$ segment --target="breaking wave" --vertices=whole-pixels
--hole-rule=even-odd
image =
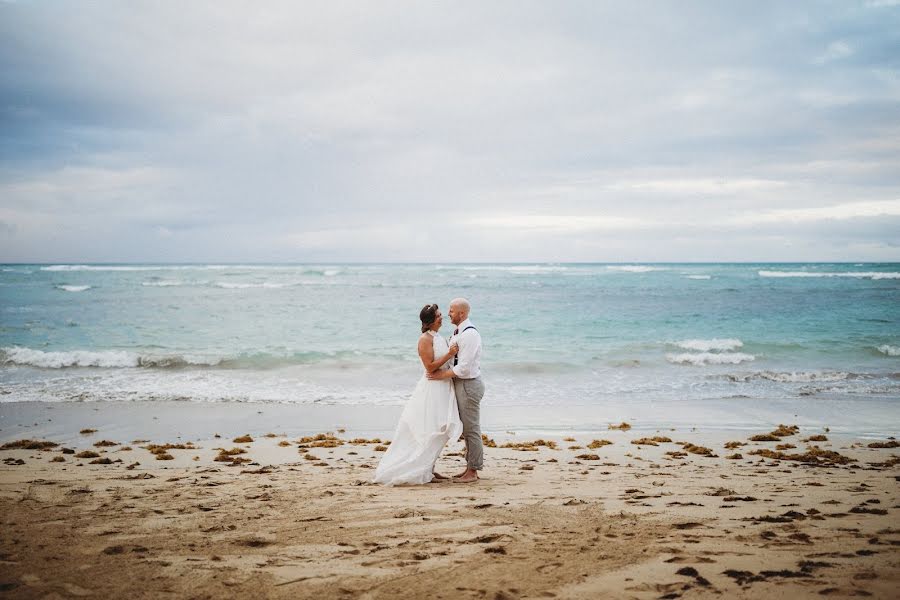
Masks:
[[[857,376],[848,372],[836,371],[808,371],[786,372],[760,371],[759,372],[735,374],[729,374],[724,377],[728,380],[735,382],[748,382],[756,380],[765,380],[783,383],[835,382],[854,378]]]
[[[776,271],[760,270],[758,273],[760,277],[777,278],[815,278],[838,277],[854,278],[878,280],[883,279],[900,279],[900,272],[820,272],[798,271]]]
[[[609,265],[605,267],[608,270],[635,273],[643,273],[664,270],[663,268],[643,265]]]
[[[720,353],[704,352],[694,353],[667,354],[665,359],[674,364],[688,364],[696,366],[700,366],[724,364],[737,364],[755,360],[756,356],[744,353],[734,353],[726,352]]]
[[[0,363],[56,369],[74,367],[129,368],[137,367],[162,368],[193,366],[213,366],[219,364],[221,360],[209,361],[204,359],[179,356],[143,356],[134,352],[109,350],[103,351],[76,350],[72,351],[44,351],[15,346],[0,349]]]
[[[703,352],[718,351],[725,351],[734,350],[743,346],[743,342],[738,339],[720,339],[716,338],[707,340],[701,339],[693,339],[674,342],[674,345],[683,349]]]

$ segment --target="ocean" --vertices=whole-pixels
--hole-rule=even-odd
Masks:
[[[483,420],[485,430],[594,431],[625,418],[647,428],[709,425],[725,429],[751,429],[767,423],[788,422],[860,435],[893,435],[900,432],[900,264],[866,263],[738,264],[128,264],[3,265],[0,274],[0,409],[10,402],[133,402],[270,403],[344,406],[349,419],[358,405],[401,407],[422,371],[416,353],[420,307],[435,301],[445,314],[450,298],[465,296],[473,306],[471,317],[484,339],[483,371],[487,387]],[[442,333],[448,338],[452,327],[446,318]]]

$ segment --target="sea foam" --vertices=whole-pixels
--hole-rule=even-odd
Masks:
[[[777,278],[815,278],[838,277],[857,278],[878,280],[883,279],[900,279],[900,272],[820,272],[798,271],[776,271],[760,270],[758,273],[760,277]]]
[[[876,348],[881,353],[893,357],[900,356],[900,347],[885,344]]]
[[[681,340],[673,344],[683,349],[703,352],[718,351],[725,351],[737,349],[743,346],[743,342],[738,339],[699,339]]]
[[[278,289],[297,285],[297,282],[286,282],[282,283],[272,282],[246,283],[226,282],[216,282],[214,286],[225,289],[242,289],[259,288]]]
[[[3,363],[49,368],[82,367],[135,367],[139,365],[139,355],[124,351],[88,351],[80,350],[64,352],[48,352],[15,346],[2,348],[0,355]]]
[[[730,374],[725,377],[730,381],[737,382],[749,382],[755,380],[765,380],[782,383],[796,383],[829,382],[842,381],[852,378],[850,373],[841,371],[802,371],[788,372],[760,371],[759,372],[738,374]]]
[[[74,367],[125,368],[143,367],[148,368],[174,368],[190,366],[215,366],[221,363],[220,359],[210,360],[198,357],[184,356],[143,356],[134,352],[110,350],[100,351],[75,350],[71,351],[43,351],[17,346],[0,348],[0,363],[54,369]]]
[[[145,281],[141,283],[142,286],[149,287],[167,287],[180,286],[186,284],[182,281],[168,280],[159,280],[157,281]]]
[[[663,268],[643,265],[608,265],[605,269],[616,271],[635,273],[643,273],[664,270]]]
[[[89,285],[55,285],[56,288],[64,291],[73,292],[80,292],[85,291],[93,287]]]
[[[704,352],[694,353],[667,354],[666,359],[670,362],[676,364],[689,364],[699,366],[722,364],[738,364],[743,362],[755,360],[755,356],[744,353],[734,353],[726,352],[720,353]]]

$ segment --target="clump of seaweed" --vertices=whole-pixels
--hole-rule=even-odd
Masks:
[[[309,436],[301,437],[297,442],[300,448],[309,447],[336,447],[344,444],[344,440],[340,439],[329,432],[327,433],[320,433],[313,436]],[[355,444],[376,443],[380,443],[380,439],[366,440],[362,438],[358,438],[350,442]]]
[[[241,454],[245,454],[247,452],[245,449],[238,447],[234,447],[229,450],[222,448],[218,448],[220,455],[232,456]]]
[[[799,433],[799,427],[795,425],[788,426],[783,424],[779,424],[777,428],[771,432],[770,431],[771,435],[779,437],[785,437],[793,435]]]
[[[278,446],[282,447],[286,447],[291,445],[291,443],[286,440],[283,440],[278,443]]]
[[[590,449],[596,449],[604,446],[614,444],[610,441],[605,439],[594,439],[586,446]]]
[[[233,443],[250,443],[254,441],[252,437],[248,434],[245,434],[245,435],[237,437],[233,439]]]
[[[102,457],[104,458],[98,458],[90,461],[90,464],[112,464],[113,462],[112,460],[107,457]]]
[[[784,443],[786,444],[776,444],[775,449],[780,451],[790,449],[795,449],[796,447],[795,445],[788,443]]]
[[[233,463],[239,458],[237,455],[246,453],[245,449],[238,447],[233,447],[230,451],[223,448],[219,448],[219,453],[213,460],[215,461]]]
[[[649,445],[656,446],[661,443],[673,442],[670,438],[662,436],[656,436],[651,438],[647,438],[647,437],[631,440],[631,443],[637,445]]]
[[[821,449],[817,446],[808,447],[806,452],[802,454],[786,454],[783,452],[766,449],[758,449],[750,452],[751,455],[757,455],[776,460],[787,460],[801,462],[808,464],[822,465],[847,464],[856,460],[838,453],[834,451]]]
[[[62,456],[56,456],[52,458],[50,462],[65,462],[65,458]]]
[[[549,440],[537,439],[537,440],[525,442],[507,442],[500,446],[502,448],[508,448],[523,451],[537,451],[540,446],[546,447],[555,450],[559,448],[555,441]]]
[[[675,459],[683,458],[687,457],[687,453],[686,452],[676,451],[667,451],[665,454]]]
[[[370,439],[362,438],[355,438],[348,443],[353,445],[374,444],[381,444],[381,439],[377,438]]]
[[[92,444],[96,447],[108,447],[120,445],[120,443],[108,440],[102,440]]]
[[[690,453],[712,457],[715,456],[710,448],[705,447],[692,444],[688,442],[677,442],[682,445],[683,450]]]
[[[338,447],[344,444],[343,440],[335,439],[320,440],[312,442],[307,446],[311,447],[330,448]]]
[[[6,443],[0,446],[0,450],[16,449],[39,450],[43,450],[56,447],[60,444],[54,442],[48,441],[25,439]]]
[[[729,441],[724,444],[724,448],[727,449],[736,449],[742,446],[746,446],[746,443],[738,441]]]
[[[781,441],[781,438],[794,435],[799,433],[799,427],[795,425],[789,425],[779,424],[779,426],[774,430],[766,434],[759,434],[749,437],[750,441],[758,441],[762,442],[767,441]]]
[[[612,424],[608,426],[608,429],[613,430],[618,430],[625,431],[630,430],[632,426],[628,423],[627,422],[623,422],[618,425],[612,425]]]
[[[900,447],[900,443],[896,440],[891,440],[884,442],[872,442],[867,445],[868,448],[893,448]]]
[[[568,442],[576,442],[577,440],[573,437],[565,437],[564,436],[563,441]]]
[[[496,442],[495,441],[484,434],[481,435],[483,444],[486,447],[492,448],[496,448],[497,446]]]
[[[644,437],[645,438],[634,439],[629,443],[636,445],[645,445],[658,446],[658,443],[652,439]]]
[[[726,459],[734,460],[738,460],[743,458],[742,454],[738,453],[733,453],[735,454],[726,455]]]
[[[97,452],[86,450],[75,454],[75,458],[82,458],[80,459],[89,458],[96,458],[100,456]]]
[[[316,461],[321,460],[313,454],[306,452],[303,457],[306,460],[312,461]]]
[[[387,446],[383,445],[376,445],[373,450],[377,452],[383,452],[387,450],[388,449]]]
[[[580,454],[582,455],[578,455],[574,458],[578,459],[583,460],[600,460],[599,456],[595,454]]]
[[[818,435],[813,435],[805,439],[801,440],[801,441],[805,442],[822,441],[828,441],[828,440],[827,436],[820,434],[816,434]]]
[[[173,449],[198,449],[193,443],[189,442],[185,444],[180,443],[178,444],[150,444],[143,447],[156,457],[157,460],[172,460],[175,458],[167,451]]]
[[[85,429],[81,429],[79,433],[83,435],[87,435],[92,434],[97,432],[97,429],[91,428],[83,428]]]

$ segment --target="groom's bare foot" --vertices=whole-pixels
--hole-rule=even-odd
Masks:
[[[467,469],[457,475],[452,476],[453,479],[458,479],[463,477],[470,471]]]
[[[454,483],[471,483],[479,480],[476,470],[472,469],[467,469],[467,471],[458,477],[453,480]]]

